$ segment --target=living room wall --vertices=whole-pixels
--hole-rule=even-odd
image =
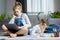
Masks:
[[[0,14],[4,12],[5,14],[6,12],[6,1],[4,0],[0,0]]]
[[[15,1],[16,0],[6,0],[6,14],[9,14],[7,15],[12,14],[13,14],[13,8]]]
[[[7,14],[5,15],[8,15],[13,14],[13,10],[12,9],[14,5],[15,1],[16,0],[0,0],[0,14],[5,13]]]

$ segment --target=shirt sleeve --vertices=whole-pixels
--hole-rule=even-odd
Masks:
[[[14,20],[15,18],[13,16],[9,23],[10,24],[14,24]]]
[[[25,14],[24,13],[25,24],[24,25],[28,27],[31,27],[31,24],[29,19],[27,15]]]
[[[36,35],[37,26],[35,25],[32,29],[31,35]]]

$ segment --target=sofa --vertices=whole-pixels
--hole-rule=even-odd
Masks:
[[[28,16],[30,20],[32,25],[30,29],[28,29],[28,34],[30,35],[33,25],[34,26],[38,24],[39,24],[39,22],[42,18],[48,20],[49,24],[48,29],[50,29],[45,32],[46,33],[54,33],[54,29],[56,29],[59,33],[60,31],[60,19],[56,18],[52,18],[51,19],[50,14],[45,14],[42,12],[34,12],[36,13],[33,12],[31,13],[27,13]]]

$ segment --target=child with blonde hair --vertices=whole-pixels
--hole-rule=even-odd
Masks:
[[[27,28],[31,26],[31,24],[27,15],[22,13],[22,4],[19,2],[15,2],[15,6],[13,7],[13,11],[14,13],[12,18],[9,23],[10,24],[16,24],[17,26],[20,30],[16,31],[18,32],[13,33],[10,31],[8,29],[5,25],[2,25],[2,29],[6,32],[6,34],[10,35],[10,37],[16,37],[18,35],[26,35],[27,31]],[[23,26],[21,28],[20,26],[23,24]],[[19,20],[21,21],[18,21]]]

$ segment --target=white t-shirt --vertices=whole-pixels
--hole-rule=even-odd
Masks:
[[[23,20],[22,21],[24,25],[24,26],[31,27],[31,24],[29,19],[27,15],[25,14],[23,14],[22,17]],[[9,23],[10,24],[14,24],[15,16],[13,17],[12,18]],[[22,13],[21,13],[16,17],[20,18]]]
[[[36,25],[32,28],[31,36],[32,35],[36,35],[36,33],[44,33],[44,30],[46,29],[41,29],[39,25],[40,24]]]

